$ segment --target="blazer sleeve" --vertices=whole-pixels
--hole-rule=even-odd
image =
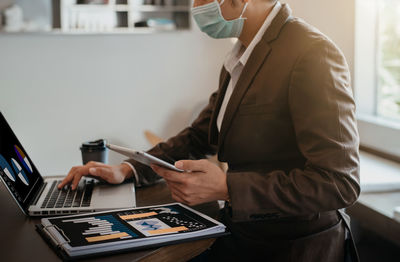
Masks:
[[[208,157],[206,156],[216,154],[217,147],[209,144],[208,138],[211,115],[214,109],[218,91],[215,91],[210,97],[208,105],[203,109],[195,121],[189,126],[173,137],[164,142],[158,144],[147,152],[152,155],[168,162],[174,162],[183,159],[200,159]],[[144,186],[154,184],[157,180],[161,179],[151,168],[132,159],[128,159],[127,161],[133,165],[138,176],[137,177],[139,181],[135,181],[135,186]]]
[[[304,168],[296,168],[288,171],[276,170],[266,173],[248,172],[228,173],[227,181],[232,211],[232,220],[239,221],[301,215],[345,208],[353,204],[357,199],[360,192],[359,179],[359,141],[355,116],[355,105],[352,94],[348,66],[342,53],[332,42],[322,39],[311,44],[298,59],[291,74],[288,99],[290,112],[296,136],[298,146],[306,161]]]

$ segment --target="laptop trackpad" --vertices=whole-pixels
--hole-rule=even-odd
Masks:
[[[99,184],[95,186],[93,191],[92,198],[92,202],[91,207],[95,209],[125,208],[136,207],[135,190],[133,183],[126,183],[119,185]]]

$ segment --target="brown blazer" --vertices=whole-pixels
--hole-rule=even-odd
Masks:
[[[320,261],[316,257],[324,261],[340,261],[343,254],[336,250],[343,249],[344,229],[334,210],[348,207],[355,202],[359,194],[359,157],[358,150],[359,140],[356,126],[355,107],[350,84],[350,75],[344,56],[334,43],[316,29],[299,19],[292,17],[290,7],[285,3],[250,56],[236,85],[227,107],[220,133],[215,124],[223,98],[230,79],[229,73],[223,68],[221,72],[219,89],[212,94],[208,105],[191,125],[176,136],[150,150],[149,153],[164,159],[198,159],[217,153],[220,161],[228,163],[227,181],[231,205],[224,210],[223,221],[231,227],[234,240],[229,246],[242,246],[249,243],[253,246],[260,245],[260,250],[267,246],[272,246],[281,253],[286,253],[285,257],[269,256],[272,261],[292,261],[290,257],[296,256],[295,261]],[[132,161],[140,174],[140,184],[150,184],[159,178],[150,169]],[[288,242],[278,244],[287,248],[282,250],[269,242],[277,239],[290,241],[307,236],[315,241],[304,242],[298,249]],[[311,247],[320,252],[303,258],[298,252]],[[334,230],[324,237],[325,242],[313,236],[336,226]],[[333,252],[327,252],[328,245]]]

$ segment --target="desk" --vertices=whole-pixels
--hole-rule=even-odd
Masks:
[[[30,218],[25,216],[14,201],[2,183],[0,181],[0,238],[0,256],[2,261],[31,261],[36,260],[43,261],[55,261],[59,260],[55,253],[45,242],[35,230],[35,225],[40,222],[40,218]],[[87,261],[101,261],[99,262],[111,261],[186,261],[206,250],[213,243],[215,239],[206,239],[204,240],[194,241],[181,244],[168,246],[147,250],[139,251],[92,259],[84,260]],[[164,181],[160,182],[150,187],[136,189],[137,207],[151,205],[164,204],[174,202]],[[200,205],[193,208],[215,218],[218,213],[218,204],[216,202]]]

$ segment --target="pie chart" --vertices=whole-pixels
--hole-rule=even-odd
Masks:
[[[15,159],[11,158],[12,162],[12,167],[13,165],[14,170],[17,174],[18,178],[27,186],[29,185],[29,181],[25,173],[22,169],[21,167]]]
[[[29,161],[23,151],[16,145],[14,145],[14,148],[17,155],[21,163],[22,163],[26,170],[28,170],[32,175],[33,171],[31,165]]]
[[[0,166],[1,170],[5,173],[8,178],[14,182],[15,182],[16,178],[15,175],[12,170],[10,166],[4,157],[0,154]]]

